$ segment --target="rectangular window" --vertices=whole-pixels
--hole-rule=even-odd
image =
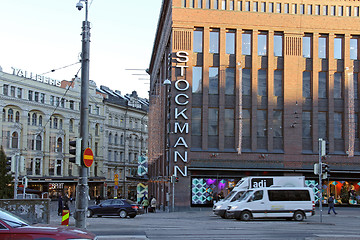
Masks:
[[[226,10],[226,0],[222,0],[222,10]]]
[[[284,13],[288,14],[289,12],[289,3],[285,3],[284,6]]]
[[[342,40],[344,40],[340,37],[336,37],[334,40],[334,59],[342,59]]]
[[[281,3],[276,3],[276,13],[281,13]]]
[[[210,34],[210,53],[215,53],[215,54],[219,53],[219,31],[211,31]]]
[[[22,96],[22,88],[17,88],[17,98],[20,98],[21,100]]]
[[[242,95],[245,96],[250,96],[251,94],[251,69],[242,69]]]
[[[265,34],[259,34],[258,37],[258,55],[261,56],[266,56],[267,54],[267,35]]]
[[[305,14],[305,5],[304,4],[300,4],[300,14]]]
[[[8,96],[9,86],[10,85],[4,84],[3,87],[3,95]]]
[[[348,6],[346,8],[346,16],[352,16],[352,13],[351,8],[352,7]]]
[[[353,84],[354,88],[353,86],[354,92],[354,99],[358,99],[358,73],[353,73],[353,82],[354,86]]]
[[[218,9],[218,0],[213,0],[213,7],[214,9]]]
[[[307,111],[303,111],[302,114],[302,138],[311,138],[311,112]]]
[[[275,36],[274,34],[274,56],[277,57],[282,57],[283,55],[283,36],[281,35],[276,34]]]
[[[235,32],[226,32],[226,54],[235,54]]]
[[[192,93],[202,93],[202,67],[193,67],[192,89]]]
[[[338,6],[338,16],[343,16],[343,6]]]
[[[343,126],[342,124],[343,120],[343,115],[344,114],[335,112],[334,115],[334,138],[337,139],[343,139],[343,130],[342,132]]]
[[[219,75],[218,77],[219,69],[216,67],[210,67],[209,70],[209,94],[219,94],[219,89],[218,91],[219,85]]]
[[[72,110],[74,110],[74,102],[75,101],[71,100],[69,102],[69,108]]]
[[[235,69],[233,68],[226,68],[225,77],[226,77],[225,90],[225,94],[228,95],[234,95],[235,91]]]
[[[202,0],[198,0],[198,5],[197,6],[198,8],[202,8],[203,7],[202,4]]]
[[[327,139],[327,112],[319,112],[318,117],[318,128],[319,138],[326,139]]]
[[[342,98],[342,73],[337,72],[335,73],[334,74],[334,98],[338,99]]]
[[[234,0],[231,0],[229,4],[229,10],[234,10],[235,6],[234,5]]]
[[[283,117],[282,118],[283,112],[281,111],[276,110],[274,111],[273,112],[273,131],[274,137],[281,137],[283,136],[283,132],[282,129],[283,129],[282,125],[283,125],[282,121]]]
[[[186,1],[188,0],[182,0],[182,7],[186,8]]]
[[[258,70],[258,96],[262,96],[266,97],[267,95],[267,71],[262,69]]]
[[[250,3],[251,2],[247,1],[245,3],[245,11],[250,11]]]
[[[250,110],[246,109],[242,109],[242,136],[245,137],[250,137],[251,135],[251,115]]]
[[[35,102],[39,102],[39,92],[35,92],[34,99]]]
[[[323,15],[326,16],[328,15],[328,7],[329,6],[325,5],[323,7]]]
[[[332,16],[335,16],[336,14],[336,6],[331,6],[330,10],[331,9],[330,15]]]
[[[283,71],[281,70],[275,70],[274,73],[274,96],[279,97],[283,96]]]
[[[192,116],[191,127],[192,135],[196,135],[200,136],[201,134],[201,123],[202,115],[201,113],[202,109],[200,108],[192,108]]]
[[[60,97],[56,97],[55,100],[55,106],[59,106],[60,102]],[[36,96],[36,93],[35,94]],[[36,100],[36,97],[35,98]]]
[[[257,110],[257,136],[260,137],[266,137],[267,135],[267,111],[265,110]]]
[[[358,56],[358,38],[351,38],[350,41],[350,59],[353,60],[357,60]]]
[[[320,15],[320,5],[315,5],[315,15]]]
[[[63,98],[61,98],[61,107],[64,108],[65,106],[65,99]]]
[[[30,90],[28,92],[28,100],[31,101],[33,100],[33,92],[34,91]]]
[[[251,55],[251,34],[249,33],[243,33],[242,36],[242,54],[245,55]]]
[[[242,1],[238,1],[238,5],[237,3],[238,7],[238,11],[242,11],[243,10],[242,7]]]
[[[311,98],[312,95],[311,92],[312,87],[311,82],[311,72],[307,71],[304,71],[303,74],[303,97],[306,98]]]
[[[40,93],[40,101],[41,103],[45,103],[45,94],[44,93]]]
[[[326,59],[327,57],[327,37],[319,37],[318,42],[318,55],[320,59]]]
[[[196,30],[194,31],[193,42],[193,51],[196,53],[202,53],[203,51],[203,31],[201,30]]]
[[[213,136],[217,136],[218,134],[218,109],[216,108],[209,108],[209,114],[208,125],[209,123],[208,130],[208,135]]]
[[[311,37],[306,35],[303,38],[303,42],[302,40],[303,46],[303,57],[306,58],[311,58],[312,54],[311,49],[312,51]]]
[[[308,10],[307,14],[310,15],[314,14],[312,12],[312,5],[308,5]]]
[[[309,191],[305,190],[269,190],[268,192],[270,201],[288,201],[286,202],[293,201],[311,201]]]
[[[258,12],[258,2],[253,2],[253,10],[254,12]]]
[[[261,12],[266,12],[266,2],[261,2]]]
[[[358,18],[359,14],[359,7],[354,7],[354,16],[357,16]]]
[[[210,9],[210,0],[206,0],[205,8],[208,9]]]
[[[293,14],[297,14],[297,9],[298,11],[297,6],[297,4],[293,4],[292,7],[292,12]]]
[[[318,94],[319,98],[327,98],[327,73],[325,72],[319,72],[319,79]]]
[[[235,126],[234,115],[234,109],[225,109],[225,119],[224,134],[226,137],[230,137],[235,135],[234,126]]]
[[[50,105],[52,105],[53,107],[54,103],[54,99],[55,97],[54,96],[50,96]]]
[[[11,97],[15,97],[15,92],[16,88],[13,86],[11,86],[10,89],[11,93]]]
[[[269,12],[272,13],[274,12],[274,3],[271,2],[267,5],[269,5]]]

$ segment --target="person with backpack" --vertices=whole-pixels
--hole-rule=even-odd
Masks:
[[[329,210],[328,208],[328,214],[332,214],[330,213],[332,209],[335,215],[337,214],[334,208],[334,195],[335,194],[331,193],[329,198],[328,201]]]

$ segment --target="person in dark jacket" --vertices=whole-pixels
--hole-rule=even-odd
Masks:
[[[329,210],[328,208],[328,213],[329,215],[332,209],[335,215],[337,214],[334,208],[334,195],[335,194],[331,193],[329,198],[328,201]]]
[[[61,216],[62,215],[63,205],[61,193],[58,198],[58,215]]]

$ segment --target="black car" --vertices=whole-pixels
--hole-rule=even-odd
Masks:
[[[134,218],[138,213],[138,210],[139,206],[135,203],[129,200],[125,199],[110,199],[104,201],[97,205],[91,206],[88,207],[87,217],[97,216],[101,217],[102,216],[108,215],[113,216],[119,216],[122,218],[126,218],[128,215],[130,218]]]

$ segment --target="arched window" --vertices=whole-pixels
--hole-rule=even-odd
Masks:
[[[12,139],[11,144],[12,142],[11,146],[12,148],[16,148],[17,150],[18,146],[18,134],[17,132],[13,132],[12,137]]]
[[[96,124],[95,127],[95,136],[99,136],[99,124]]]
[[[53,121],[54,121],[53,124],[53,128],[56,129],[58,128],[58,118],[55,117]]]
[[[18,123],[20,122],[20,115],[19,111],[16,111],[15,118],[15,122]]]
[[[61,118],[59,121],[59,129],[63,129],[63,120]]]
[[[118,135],[116,132],[114,139],[114,144],[117,145],[118,143]]]
[[[39,119],[39,126],[42,126],[42,116],[40,114]]]
[[[74,131],[74,123],[73,119],[70,119],[69,124],[69,131],[72,132]]]
[[[41,151],[42,149],[41,150],[42,142],[42,137],[39,135],[37,135],[36,138],[36,143],[35,150]]]
[[[13,122],[13,110],[10,108],[8,111],[8,122]]]
[[[31,121],[31,116],[29,112],[28,114],[28,125],[30,125]]]
[[[37,115],[38,114],[34,113],[32,115],[32,125],[35,126],[36,126],[37,120]]]
[[[57,140],[57,152],[62,152],[62,139],[59,137]]]
[[[120,140],[120,145],[123,145],[124,143],[124,137],[125,136],[121,135]]]
[[[6,111],[4,108],[3,111],[2,121],[5,122],[6,118]]]
[[[108,143],[111,144],[112,140],[112,135],[113,134],[109,133],[109,137],[108,141],[109,139]]]

